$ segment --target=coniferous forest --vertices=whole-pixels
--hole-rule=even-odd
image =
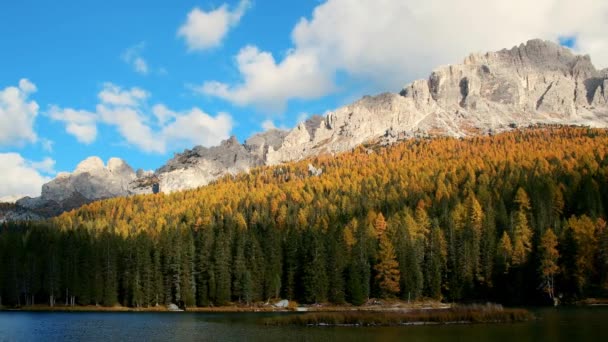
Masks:
[[[566,127],[545,127],[472,138],[417,138],[388,147],[369,145],[335,156],[320,156],[312,160],[255,169],[247,174],[226,177],[198,190],[168,194],[146,195],[98,201],[44,222],[5,223],[0,228],[0,305],[118,305],[141,307],[183,302],[188,306],[205,306],[266,301],[271,298],[285,298],[304,303],[351,303],[358,306],[370,298],[433,299],[458,302],[493,301],[508,304],[550,304],[555,297],[564,302],[608,295],[608,229],[605,221],[608,207],[608,130]],[[319,176],[308,172],[308,163],[324,171]]]

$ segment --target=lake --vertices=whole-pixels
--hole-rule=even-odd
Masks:
[[[608,307],[573,307],[569,308],[531,310],[537,315],[538,319],[531,322],[508,324],[443,325],[366,328],[368,327],[269,327],[255,323],[261,318],[277,314],[269,313],[170,313],[50,312],[0,312],[0,341],[106,341],[110,340],[131,341],[164,341],[168,340],[193,341],[203,340],[224,341],[246,340],[251,341],[383,341],[397,340],[418,341],[574,341],[600,341],[608,339]]]

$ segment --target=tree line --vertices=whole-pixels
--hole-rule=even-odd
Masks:
[[[255,303],[281,297],[305,303],[351,303],[359,306],[370,298],[433,299],[448,301],[496,301],[507,304],[550,303],[557,298],[567,302],[587,297],[608,295],[608,231],[605,220],[608,201],[608,130],[567,127],[545,127],[465,139],[448,138],[414,139],[387,148],[371,144],[337,156],[322,156],[306,161],[255,169],[247,174],[225,177],[203,188],[178,193],[135,196],[99,201],[43,222],[4,223],[0,228],[0,305],[120,305],[142,307],[174,303],[196,306]],[[308,162],[324,171],[320,176],[308,173]]]

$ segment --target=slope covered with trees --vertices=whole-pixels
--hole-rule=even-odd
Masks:
[[[89,304],[143,306],[183,301],[188,306],[222,305],[231,302],[249,303],[280,297],[307,303],[324,302],[361,304],[369,298],[436,299],[455,301],[491,300],[511,304],[550,302],[555,297],[571,300],[608,294],[608,231],[605,220],[608,206],[608,131],[584,128],[545,127],[467,139],[442,138],[410,140],[390,147],[364,146],[337,156],[321,156],[309,161],[256,169],[247,174],[222,179],[204,188],[179,193],[138,196],[96,202],[48,221],[36,223],[6,223],[0,227],[0,297],[3,305],[20,305],[36,303],[79,305]],[[322,175],[310,175],[307,163],[323,170]]]

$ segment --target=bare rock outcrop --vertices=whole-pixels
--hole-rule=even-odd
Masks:
[[[73,173],[61,173],[53,180],[43,185],[40,197],[34,198],[26,197],[17,201],[17,205],[37,213],[48,216],[57,214],[96,200],[129,195],[132,182],[137,178],[135,171],[123,160],[116,158],[109,159],[107,167],[99,157],[90,157],[79,163]]]
[[[262,165],[264,161],[261,159],[262,151],[258,154],[248,150],[247,146],[240,144],[234,136],[229,139],[224,141],[218,146],[207,148],[200,146],[195,147],[191,150],[185,150],[182,154],[177,154],[162,167],[157,170],[155,174],[158,178],[161,192],[170,192],[194,188],[205,185],[214,180],[226,174],[236,174],[242,172],[247,172],[251,167]]]

